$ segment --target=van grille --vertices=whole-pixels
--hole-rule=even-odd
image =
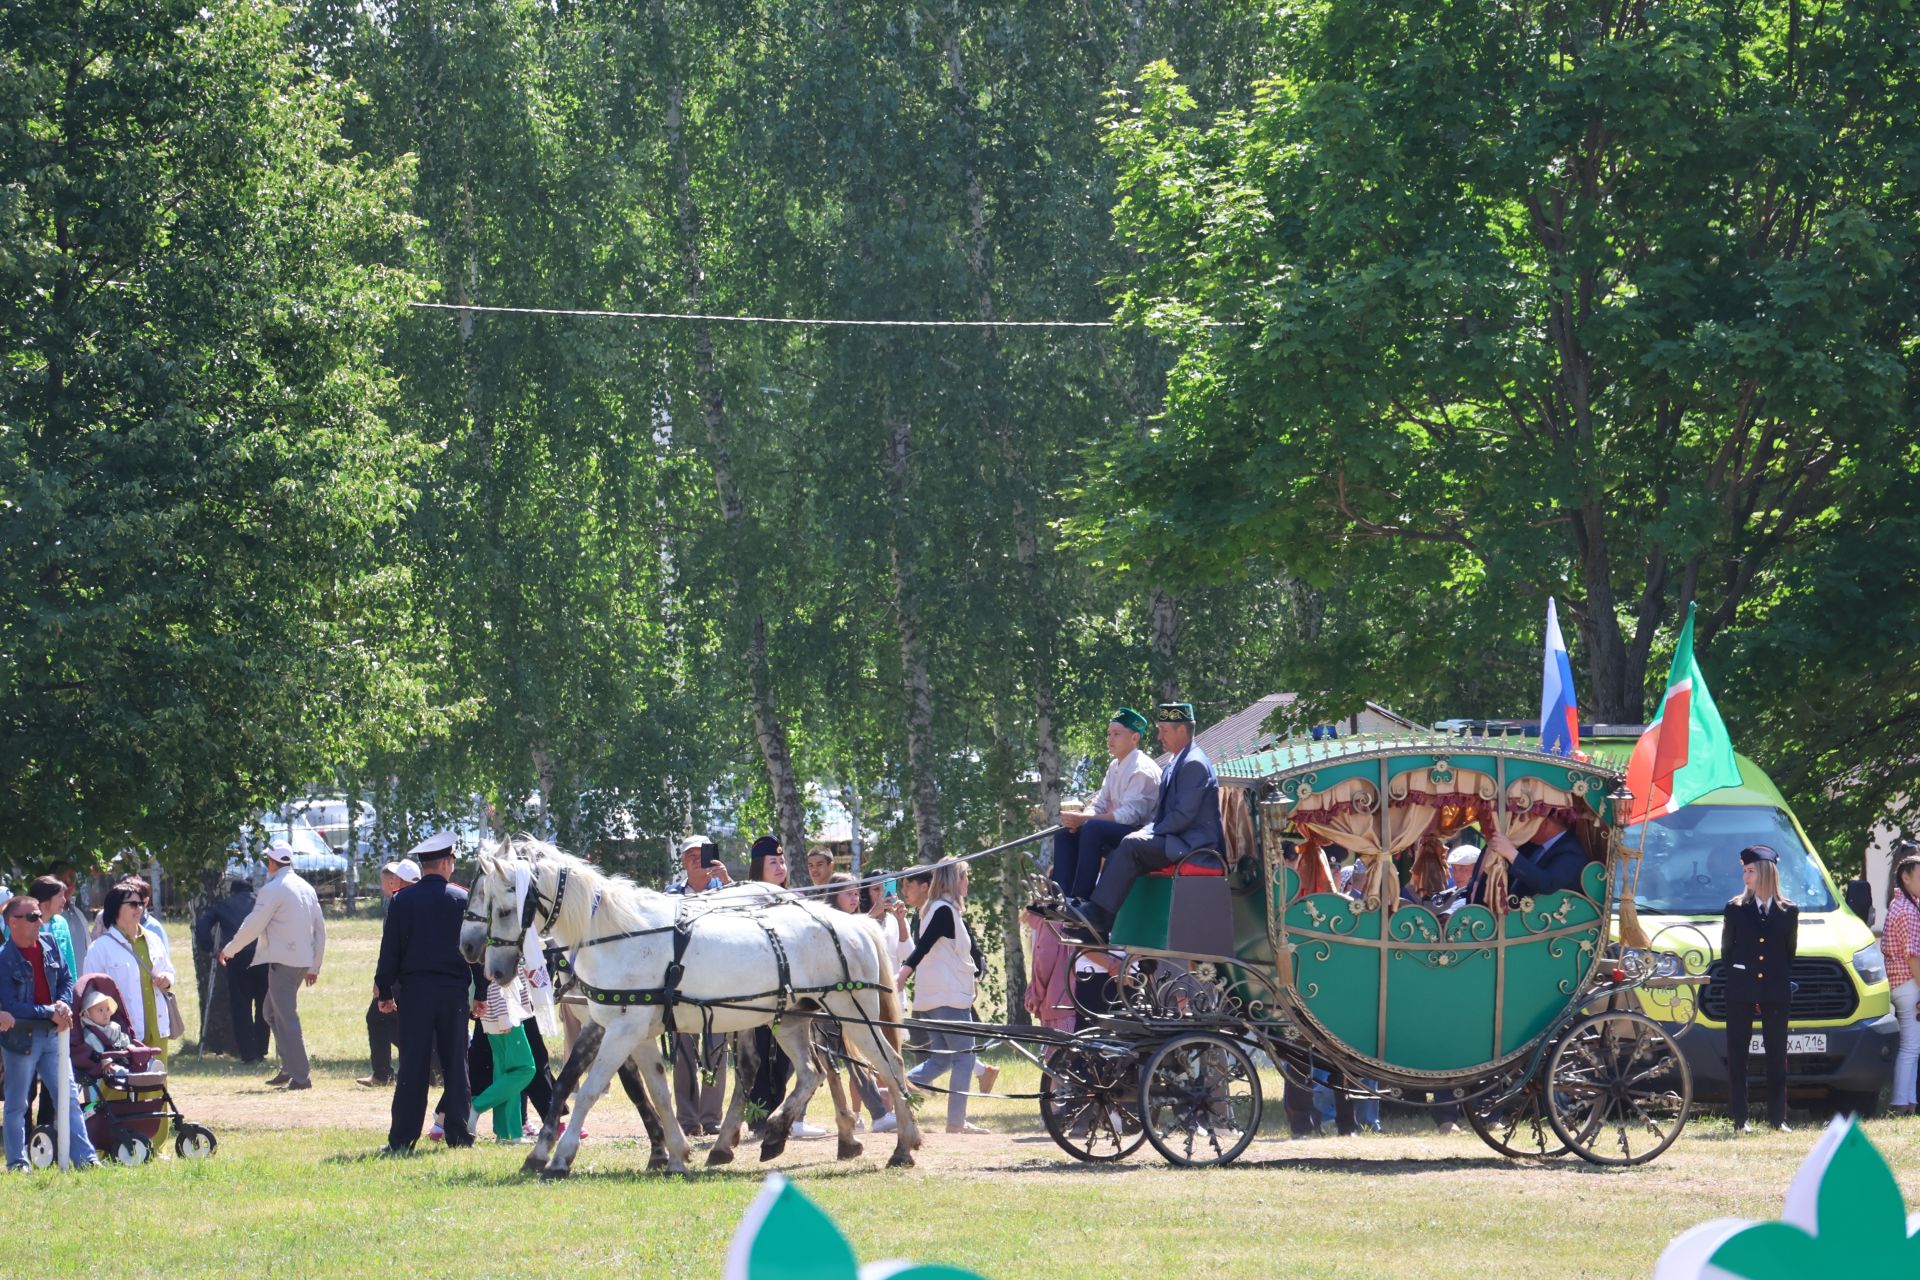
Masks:
[[[1792,980],[1797,984],[1791,999],[1791,1019],[1795,1021],[1836,1020],[1852,1017],[1858,1007],[1858,992],[1850,976],[1840,962],[1825,958],[1801,958],[1793,961]],[[1709,982],[1701,999],[1701,1010],[1704,1016],[1717,1022],[1724,1022],[1726,1010],[1725,962],[1717,960],[1709,967]]]

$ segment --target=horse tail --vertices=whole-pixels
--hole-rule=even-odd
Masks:
[[[903,1013],[899,995],[893,984],[893,975],[887,974],[880,989],[880,1016],[884,1024],[880,1030],[897,1055],[903,1052],[902,1029],[900,1025]]]

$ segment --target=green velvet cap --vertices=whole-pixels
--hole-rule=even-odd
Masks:
[[[1159,703],[1156,709],[1156,719],[1159,723],[1186,724],[1196,723],[1192,704],[1183,702]]]
[[[1148,722],[1142,714],[1130,707],[1121,707],[1111,716],[1111,721],[1143,737],[1147,735],[1149,728]]]

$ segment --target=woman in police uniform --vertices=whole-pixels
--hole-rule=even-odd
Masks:
[[[1777,852],[1767,846],[1756,844],[1740,851],[1744,890],[1724,908],[1721,955],[1726,977],[1726,1025],[1731,1117],[1737,1131],[1748,1131],[1747,1066],[1754,1022],[1761,1026],[1767,1086],[1768,1124],[1786,1132],[1786,1053],[1792,990],[1791,971],[1797,948],[1798,909],[1780,894]]]

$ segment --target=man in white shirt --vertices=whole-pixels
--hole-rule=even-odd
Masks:
[[[1102,786],[1086,811],[1062,811],[1061,830],[1056,834],[1051,878],[1066,897],[1083,900],[1091,895],[1104,860],[1121,839],[1150,820],[1155,812],[1161,769],[1140,747],[1149,726],[1144,715],[1124,706],[1115,712],[1107,728],[1106,741],[1111,758]]]
[[[269,967],[266,1014],[283,1065],[267,1085],[302,1091],[311,1088],[310,1065],[297,1006],[299,987],[316,983],[324,956],[325,925],[317,897],[311,886],[292,869],[293,850],[285,844],[276,844],[267,851],[268,879],[256,896],[254,908],[217,956],[222,965],[250,944],[256,944],[253,965]]]

